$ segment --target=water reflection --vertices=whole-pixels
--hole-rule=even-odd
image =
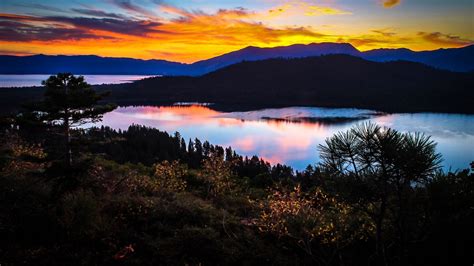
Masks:
[[[0,74],[0,87],[16,87],[37,86],[41,86],[41,82],[47,79],[50,75],[35,74],[19,75],[4,74]],[[154,77],[147,75],[83,75],[85,79],[88,83],[93,85],[100,84],[113,84],[126,83],[150,77]]]
[[[282,163],[290,165],[297,169],[303,169],[309,164],[313,164],[318,161],[318,155],[317,146],[330,136],[341,130],[346,130],[360,121],[368,120],[403,131],[417,131],[432,135],[434,140],[438,142],[438,151],[442,153],[445,159],[444,166],[454,168],[466,168],[471,160],[474,160],[474,116],[445,114],[378,114],[369,110],[296,107],[276,109],[269,109],[246,112],[219,112],[206,106],[196,105],[188,106],[130,107],[120,108],[105,115],[103,124],[118,129],[125,129],[132,124],[139,124],[153,127],[173,133],[178,130],[186,139],[197,138],[223,146],[232,146],[238,153],[249,156],[257,155],[272,163]],[[301,120],[297,118],[319,118]],[[261,119],[270,117],[276,119]]]

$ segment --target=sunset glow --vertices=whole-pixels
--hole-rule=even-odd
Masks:
[[[93,54],[102,56],[168,60],[188,63],[208,58],[249,46],[272,47],[298,43],[329,42],[348,42],[361,50],[404,47],[416,50],[427,50],[465,46],[473,43],[474,35],[472,15],[474,2],[467,0],[444,1],[440,0],[384,0],[351,1],[347,0],[295,1],[264,0],[254,1],[191,1],[125,0],[64,2],[59,0],[22,2],[10,0],[0,2],[0,54],[24,55],[37,54]]]

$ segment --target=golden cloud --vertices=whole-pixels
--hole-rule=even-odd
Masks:
[[[310,16],[329,15],[348,15],[353,13],[346,11],[345,11],[338,9],[329,7],[315,6],[308,6],[308,11],[305,12],[305,15]]]
[[[425,32],[419,32],[418,35],[420,37],[424,40],[432,43],[446,47],[459,47],[474,44],[474,40],[464,39],[459,36],[447,34],[444,34],[440,32],[433,32],[429,33]]]
[[[383,7],[386,8],[391,8],[396,6],[400,4],[401,0],[383,0],[382,3]]]
[[[301,15],[310,16],[335,15],[348,15],[353,13],[344,10],[333,7],[327,6],[314,5],[304,1],[293,1],[295,2],[290,2],[280,6],[273,8],[268,11],[268,15],[271,17],[287,16],[297,16]],[[262,13],[262,17],[264,17]]]

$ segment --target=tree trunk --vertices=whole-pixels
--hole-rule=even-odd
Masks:
[[[70,129],[69,112],[69,108],[65,106],[64,115],[64,121],[66,140],[66,165],[69,167],[73,166],[72,165],[72,160],[71,141]],[[66,83],[66,81],[65,80],[63,85],[65,90],[66,97],[66,101],[69,103],[68,87]]]
[[[382,265],[382,262],[385,266],[386,265],[385,252],[385,247],[383,241],[383,223],[385,215],[386,209],[386,200],[384,197],[381,201],[381,204],[379,214],[376,221],[376,248],[377,264]]]
[[[410,184],[401,183],[403,184],[398,185],[397,188],[398,211],[397,219],[397,223],[399,238],[400,243],[399,244],[399,256],[403,259],[405,255],[405,250],[407,242],[406,221],[406,210],[405,210],[408,206],[409,205],[405,204],[406,199],[403,194],[404,190]]]
[[[66,141],[66,146],[65,144],[66,152],[66,165],[69,167],[73,166],[72,165],[72,158],[71,143],[71,139],[70,128],[69,119],[67,111],[66,112],[66,117],[64,122]]]

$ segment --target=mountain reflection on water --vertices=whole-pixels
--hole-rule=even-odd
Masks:
[[[208,105],[191,104],[192,105],[121,107],[112,112],[105,115],[102,124],[117,129],[127,129],[130,124],[138,124],[157,128],[172,133],[178,131],[186,140],[197,138],[225,147],[230,146],[240,154],[249,156],[256,155],[268,161],[273,164],[282,163],[292,166],[297,170],[302,170],[309,164],[314,164],[318,162],[318,145],[323,143],[325,139],[340,131],[348,129],[354,125],[366,121],[372,121],[381,125],[391,127],[401,131],[422,132],[433,137],[438,144],[438,152],[442,152],[444,160],[443,165],[446,169],[450,168],[455,169],[467,168],[470,162],[474,160],[474,115],[420,113],[416,114],[384,114],[369,110],[353,109],[302,107],[295,107],[271,109],[243,112],[218,112]]]

